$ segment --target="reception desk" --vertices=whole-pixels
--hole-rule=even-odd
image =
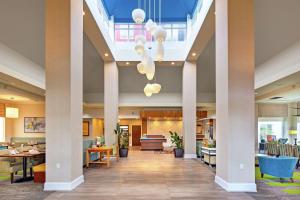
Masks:
[[[140,139],[141,145],[141,150],[163,150],[163,143],[167,141],[163,135],[145,135]]]

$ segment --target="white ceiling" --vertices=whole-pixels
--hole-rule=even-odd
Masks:
[[[44,42],[44,37],[45,33],[44,28],[45,15],[44,8],[44,0],[0,0],[0,41],[12,49],[31,60],[42,67],[44,67],[44,52],[45,47]]]
[[[255,0],[254,8],[255,10],[255,48],[256,66],[258,66],[283,50],[292,45],[292,44],[300,39],[300,27],[299,23],[300,15],[300,0]]]

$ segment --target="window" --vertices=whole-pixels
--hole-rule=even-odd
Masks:
[[[266,141],[278,140],[279,138],[283,138],[283,120],[279,119],[259,119],[258,124],[258,142],[259,142],[263,139]]]
[[[150,42],[152,38],[150,33],[145,30],[144,26],[139,24],[124,23],[114,24],[115,31],[114,29],[115,35],[115,41],[118,42],[129,42],[127,41],[133,42],[135,38],[135,36],[142,34],[146,35],[146,40]],[[167,32],[167,36],[166,40],[169,41],[184,41],[186,37],[186,23],[163,23],[162,26],[166,31]]]
[[[5,142],[5,118],[4,117],[0,117],[0,142]]]

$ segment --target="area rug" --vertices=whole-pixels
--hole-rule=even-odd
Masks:
[[[284,179],[282,183],[280,180],[280,178],[265,174],[263,178],[262,179],[259,167],[256,167],[255,171],[256,179],[257,181],[261,181],[262,182],[270,187],[278,187],[282,188],[282,192],[289,195],[300,195],[300,172],[298,171],[294,172],[293,178],[295,182],[291,182],[290,179]]]

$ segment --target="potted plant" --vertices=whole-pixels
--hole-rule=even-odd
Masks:
[[[174,154],[176,158],[182,158],[184,156],[183,141],[183,137],[178,135],[178,133],[176,132],[169,131],[171,138],[171,142],[177,147],[174,150]]]
[[[118,124],[117,122],[116,129],[114,131],[117,136],[118,140],[119,152],[120,157],[127,157],[128,155],[129,138],[129,136],[128,132],[127,132],[120,128],[119,122]]]

